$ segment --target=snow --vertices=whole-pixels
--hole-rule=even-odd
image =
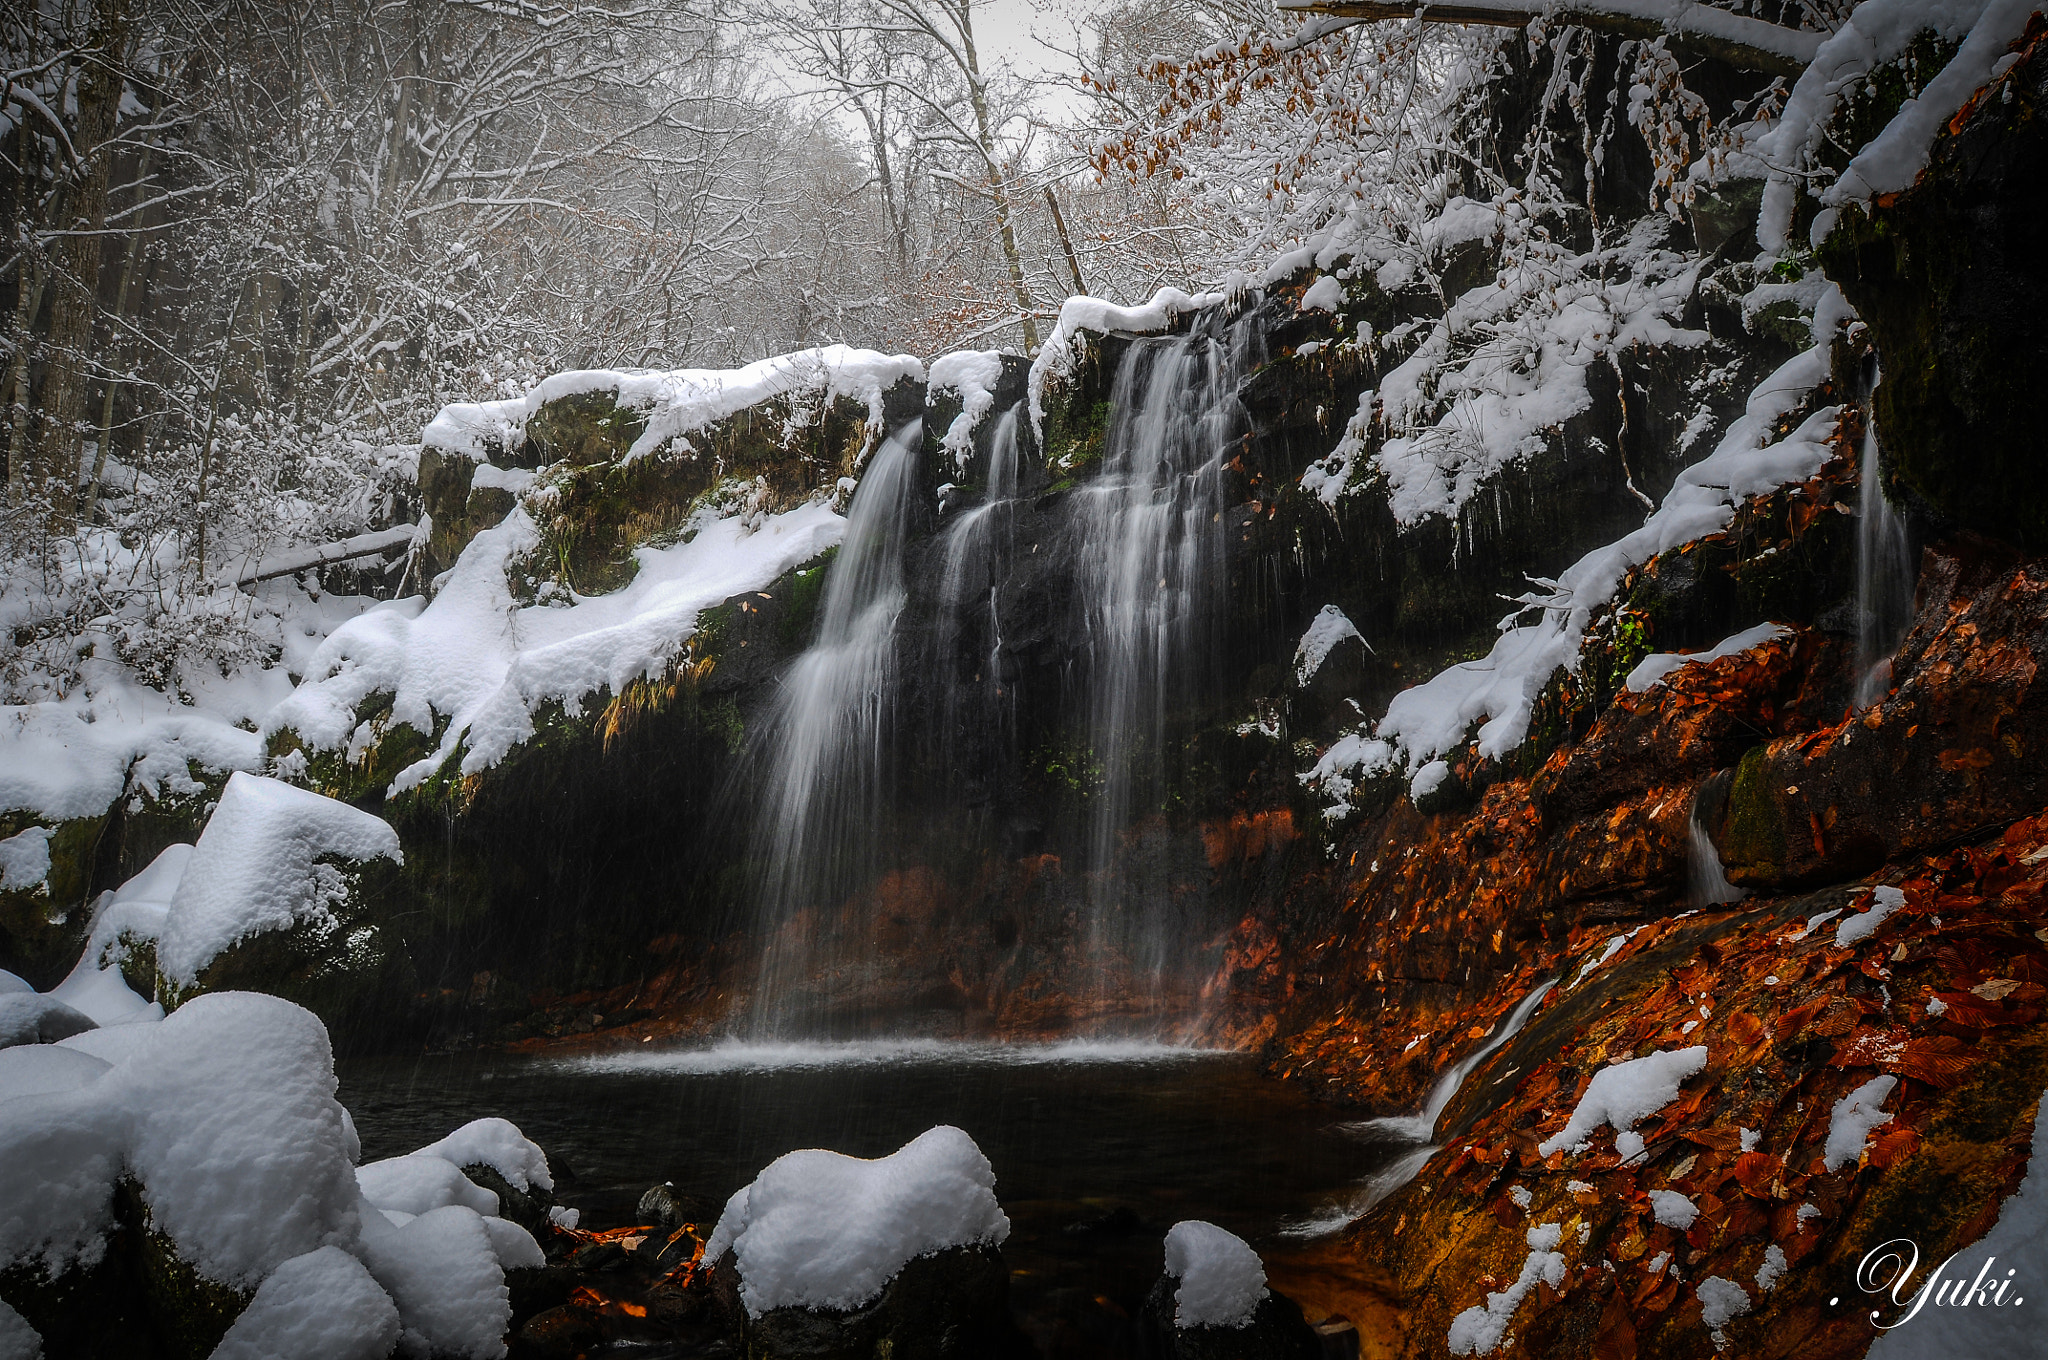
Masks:
[[[437,1157],[458,1168],[474,1165],[488,1165],[517,1190],[527,1191],[536,1186],[549,1191],[555,1186],[543,1151],[509,1121],[502,1118],[488,1117],[471,1121],[440,1140],[419,1150],[415,1155]]]
[[[645,413],[646,426],[623,459],[633,461],[698,431],[749,408],[780,396],[800,413],[835,397],[846,397],[868,405],[870,429],[879,433],[883,418],[883,394],[899,380],[924,381],[925,369],[915,357],[833,345],[766,358],[734,370],[579,370],[551,374],[519,397],[488,403],[454,403],[443,408],[422,432],[423,444],[486,462],[494,448],[512,448],[523,440],[526,422],[548,402],[567,396],[611,392],[618,406]]]
[[[1595,1074],[1562,1131],[1538,1146],[1538,1154],[1546,1158],[1562,1148],[1581,1153],[1590,1145],[1591,1134],[1605,1123],[1621,1133],[1632,1130],[1633,1126],[1677,1098],[1681,1083],[1705,1069],[1709,1050],[1702,1045],[1678,1050],[1662,1051],[1608,1066]],[[1640,1138],[1633,1145],[1640,1150]]]
[[[29,827],[18,833],[0,841],[0,891],[24,891],[39,888],[47,893],[47,878],[51,864],[48,846],[51,830],[41,827]]]
[[[972,1138],[957,1128],[941,1125],[927,1131],[889,1156],[867,1161],[817,1149],[791,1152],[775,1160],[752,1183],[733,1194],[705,1247],[704,1259],[714,1262],[731,1250],[741,1281],[741,1296],[751,1316],[791,1306],[845,1310],[871,1302],[908,1260],[948,1248],[1003,1242],[1010,1227],[993,1194],[994,1172]]]
[[[110,1069],[111,1064],[89,1054],[55,1044],[30,1042],[0,1049],[0,1103],[70,1091],[90,1084]]]
[[[281,999],[241,992],[197,997],[163,1020],[132,1023],[48,1045],[0,1051],[0,1269],[32,1261],[54,1274],[104,1252],[115,1181],[129,1175],[139,1183],[152,1222],[203,1277],[257,1293],[217,1354],[289,1360],[386,1356],[396,1342],[403,1354],[501,1357],[510,1308],[503,1270],[544,1264],[539,1246],[522,1227],[495,1217],[498,1197],[460,1176],[456,1161],[491,1163],[520,1184],[551,1184],[541,1152],[505,1120],[478,1120],[419,1152],[356,1169],[359,1145],[353,1124],[338,1102],[328,1035],[315,1015]]]
[[[415,1217],[452,1204],[462,1205],[481,1215],[496,1215],[500,1208],[497,1194],[471,1183],[456,1166],[436,1155],[409,1154],[359,1166],[355,1174],[362,1197],[379,1210],[392,1211]]]
[[[95,1027],[93,1020],[53,997],[29,992],[0,995],[0,1051],[15,1045],[50,1043]]]
[[[41,1338],[19,1313],[4,1301],[0,1299],[0,1360],[39,1360],[43,1353]]]
[[[161,1019],[164,1013],[161,1006],[140,996],[129,988],[118,967],[93,967],[89,951],[68,976],[49,995],[89,1018],[98,1026],[124,1025]]]
[[[1872,936],[1890,915],[1905,905],[1905,897],[1902,890],[1891,886],[1879,886],[1874,890],[1872,904],[1866,911],[1843,919],[1836,927],[1836,947],[1851,947]]]
[[[1311,681],[1333,649],[1346,639],[1357,638],[1363,643],[1363,637],[1341,609],[1334,605],[1324,605],[1300,639],[1294,658],[1294,673],[1297,684],[1306,685]]]
[[[1841,177],[1821,194],[1825,209],[1814,224],[1812,240],[1816,246],[1832,227],[1838,208],[1909,188],[1926,164],[1934,137],[1976,90],[1992,79],[2001,58],[2038,7],[2038,0],[1864,0],[1835,34],[1823,42],[1793,88],[1779,122],[1754,144],[1753,155],[1772,168],[1759,218],[1758,239],[1767,251],[1784,252],[1806,173],[1823,150],[1827,128],[1845,96],[1853,93],[1877,68],[1900,57],[1922,32],[1961,46],[1947,65],[1874,139],[1859,148]]]
[[[1583,983],[1589,976],[1603,967],[1644,927],[1640,926],[1624,934],[1615,936],[1609,939],[1599,957],[1586,963],[1567,989],[1570,990]]]
[[[1127,307],[1092,297],[1072,296],[1064,302],[1052,333],[1044,342],[1030,369],[1028,384],[1029,411],[1034,435],[1043,440],[1043,391],[1048,379],[1070,377],[1085,347],[1084,331],[1099,334],[1152,334],[1168,330],[1180,316],[1228,301],[1222,291],[1192,295],[1176,288],[1162,287],[1144,304]]]
[[[1766,622],[1730,636],[1706,651],[1695,653],[1658,653],[1647,657],[1631,670],[1624,683],[1626,689],[1636,692],[1646,691],[1661,682],[1672,672],[1688,664],[1710,662],[1739,654],[1778,638],[1791,635],[1792,630],[1775,623]]]
[[[0,995],[34,992],[34,988],[19,976],[5,970],[0,970]]]
[[[1807,479],[1825,463],[1841,407],[1822,407],[1781,440],[1773,437],[1776,422],[1796,411],[1828,374],[1828,346],[1850,311],[1832,286],[1815,311],[1815,344],[1760,383],[1713,454],[1681,472],[1660,507],[1639,529],[1580,558],[1543,592],[1522,596],[1524,609],[1502,621],[1502,635],[1485,659],[1457,664],[1396,695],[1369,738],[1363,732],[1342,737],[1301,780],[1325,793],[1327,819],[1349,812],[1346,799],[1360,777],[1402,768],[1414,772],[1461,746],[1476,729],[1477,751],[1483,758],[1501,760],[1525,740],[1536,701],[1557,669],[1576,670],[1587,628],[1630,570],[1671,549],[1726,529],[1745,500]],[[1533,625],[1516,626],[1521,614],[1532,607],[1543,612]]]
[[[1177,1222],[1166,1235],[1164,1246],[1164,1274],[1180,1282],[1175,1294],[1175,1324],[1177,1328],[1218,1327],[1242,1329],[1252,1323],[1259,1303],[1267,1297],[1266,1276],[1260,1256],[1244,1241],[1228,1231],[1202,1220]]]
[[[397,832],[384,820],[344,803],[269,778],[236,772],[230,779],[193,852],[170,903],[157,941],[157,961],[165,976],[178,986],[191,986],[207,963],[236,943],[254,934],[302,926],[331,931],[339,927],[331,909],[346,893],[343,871],[323,861],[331,857],[360,863],[378,859],[403,862]]]
[[[953,456],[956,468],[963,471],[971,450],[973,431],[993,408],[996,388],[1004,370],[1000,351],[963,351],[945,355],[932,362],[928,379],[928,390],[935,392],[942,389],[956,391],[962,399],[963,410],[951,423],[941,442],[944,450]]]
[[[1652,1190],[1648,1192],[1656,1223],[1683,1231],[1690,1229],[1698,1216],[1698,1206],[1691,1198],[1679,1192],[1664,1190]]]
[[[686,543],[636,550],[639,571],[629,585],[609,595],[577,598],[567,607],[521,606],[512,599],[507,573],[540,543],[538,529],[523,507],[471,542],[433,600],[415,617],[396,611],[375,612],[338,628],[312,657],[303,684],[266,719],[265,732],[291,729],[317,750],[349,749],[375,740],[381,729],[356,724],[357,705],[374,693],[395,695],[390,721],[432,735],[440,718],[448,724],[435,751],[397,774],[391,792],[413,788],[461,751],[460,771],[467,776],[490,767],[534,734],[533,712],[549,700],[559,701],[571,717],[580,716],[584,699],[604,688],[618,694],[633,680],[658,676],[693,636],[701,612],[738,594],[759,590],[842,541],[845,521],[820,499],[766,519],[736,515],[702,521]]]
[[[1489,1292],[1485,1304],[1468,1308],[1454,1318],[1447,1338],[1450,1352],[1455,1355],[1491,1354],[1502,1346],[1507,1328],[1520,1304],[1541,1280],[1555,1290],[1563,1287],[1566,1263],[1564,1255],[1555,1249],[1561,1240],[1561,1225],[1553,1223],[1530,1228],[1526,1239],[1531,1249],[1515,1282],[1502,1292]]]
[[[1840,1099],[1833,1108],[1823,1154],[1824,1167],[1829,1173],[1860,1159],[1869,1135],[1875,1129],[1891,1121],[1894,1116],[1879,1109],[1896,1087],[1898,1080],[1895,1076],[1884,1075],[1872,1079]]]
[[[498,1255],[482,1217],[461,1205],[447,1205],[395,1226],[375,1212],[362,1213],[361,1260],[397,1307],[403,1328],[401,1348],[411,1353],[488,1360],[504,1355],[503,1336],[511,1321],[511,1304]]]
[[[1306,313],[1317,310],[1332,313],[1340,312],[1343,301],[1342,283],[1333,275],[1326,274],[1319,277],[1306,289],[1299,303],[1299,312]]]
[[[1754,1280],[1760,1291],[1769,1292],[1775,1288],[1778,1282],[1788,1271],[1789,1263],[1782,1248],[1776,1244],[1769,1244],[1766,1249],[1764,1259],[1755,1273]]]
[[[1732,1319],[1749,1311],[1751,1306],[1749,1294],[1736,1282],[1717,1275],[1701,1281],[1696,1290],[1703,1305],[1703,1323],[1711,1330],[1717,1331]]]
[[[401,1331],[398,1309],[359,1260],[337,1247],[327,1246],[281,1263],[261,1284],[252,1300],[212,1354],[212,1360],[383,1360],[397,1344]]]
[[[1970,1248],[1966,1260],[1973,1264],[1985,1258],[2004,1264],[1989,1267],[1984,1278],[1995,1282],[2005,1279],[2007,1270],[2017,1266],[2024,1272],[2048,1250],[2048,1116],[2048,1111],[2037,1108],[2028,1170],[2017,1191],[2002,1204],[1996,1224]],[[1936,1323],[1928,1318],[1919,1325],[1939,1326],[1940,1357],[2022,1356],[2039,1352],[2042,1332],[2037,1313],[2025,1312],[2021,1300],[2034,1297],[2021,1286],[1999,1306],[1950,1307]],[[1867,1354],[1868,1360],[1929,1360],[1929,1336],[1913,1328],[1901,1327],[1881,1335]]]

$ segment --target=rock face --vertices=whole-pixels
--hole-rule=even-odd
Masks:
[[[870,1304],[845,1312],[788,1307],[751,1316],[740,1301],[738,1276],[729,1253],[714,1269],[713,1288],[740,1341],[740,1354],[748,1360],[867,1360],[882,1354],[897,1360],[970,1360],[1029,1356],[1030,1350],[1012,1324],[1008,1310],[1008,1273],[998,1248],[979,1246],[951,1248],[910,1260]]]
[[[1258,1305],[1252,1318],[1243,1327],[1215,1326],[1181,1328],[1174,1325],[1176,1280],[1163,1276],[1146,1297],[1140,1321],[1140,1354],[1151,1360],[1319,1360],[1324,1351],[1316,1334],[1303,1317],[1300,1307],[1281,1295],[1269,1293]]]

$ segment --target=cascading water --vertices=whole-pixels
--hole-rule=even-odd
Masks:
[[[1688,896],[1690,905],[1701,908],[1728,904],[1742,899],[1747,894],[1728,880],[1717,849],[1700,820],[1696,808],[1690,817],[1688,839]]]
[[[874,864],[877,851],[874,814],[891,793],[890,733],[898,687],[896,628],[907,597],[903,557],[915,500],[922,425],[914,421],[892,434],[871,458],[849,507],[845,536],[822,591],[817,639],[790,669],[762,735],[762,784],[753,837],[762,921],[770,934],[754,1000],[754,1029],[762,1035],[812,1027],[795,998],[829,956],[818,915],[836,906]]]
[[[959,774],[964,763],[954,739],[972,718],[992,713],[1000,730],[1007,711],[1001,671],[1002,632],[999,605],[1002,580],[1009,558],[1020,476],[1019,408],[1014,406],[1000,416],[992,435],[983,501],[962,512],[945,530],[941,546],[940,613],[939,630],[942,664],[956,668],[967,663],[972,669],[943,686],[943,726],[947,767]],[[986,634],[978,640],[971,663],[964,660],[968,607],[984,600],[988,607]]]
[[[1914,583],[1906,525],[1883,493],[1878,443],[1872,421],[1866,420],[1860,463],[1859,511],[1857,549],[1857,612],[1858,626],[1856,704],[1862,708],[1883,700],[1890,687],[1891,658],[1911,619]]]
[[[1169,965],[1174,936],[1167,904],[1118,861],[1119,842],[1137,812],[1160,803],[1164,790],[1167,723],[1176,703],[1203,690],[1220,641],[1224,576],[1223,467],[1233,441],[1246,424],[1235,390],[1253,328],[1241,323],[1226,333],[1132,341],[1114,380],[1101,474],[1076,492],[1075,585],[1087,641],[1089,751],[1102,779],[1091,810],[1091,856],[1097,875],[1087,933],[1100,991],[1118,974],[1156,991]]]

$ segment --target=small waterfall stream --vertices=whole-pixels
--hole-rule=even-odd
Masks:
[[[1135,817],[1164,799],[1168,718],[1177,704],[1207,688],[1221,638],[1225,556],[1223,468],[1233,441],[1246,424],[1235,390],[1258,332],[1241,322],[1220,335],[1210,332],[1133,341],[1114,379],[1101,473],[1075,492],[1075,586],[1088,649],[1088,752],[1102,779],[1090,813],[1091,862],[1097,874],[1086,935],[1103,991],[1117,971],[1157,992],[1175,943],[1167,905],[1120,862],[1119,843]]]
[[[921,424],[914,421],[892,434],[871,457],[849,507],[844,539],[823,587],[816,642],[792,664],[763,735],[766,766],[753,836],[763,922],[771,933],[754,1000],[755,1032],[772,1035],[807,1019],[791,1012],[798,987],[824,962],[816,913],[832,908],[878,859],[875,813],[892,792],[891,730],[898,684],[897,623],[908,596],[903,557],[916,493]]]
[[[1688,842],[1688,904],[1698,909],[1732,903],[1746,896],[1745,891],[1733,885],[1727,877],[1718,850],[1694,809],[1689,821]]]
[[[954,737],[980,711],[995,716],[997,732],[1007,734],[1009,708],[1001,674],[1002,624],[1000,606],[1001,587],[1010,558],[1020,479],[1019,407],[1013,406],[1000,417],[991,436],[985,491],[982,502],[965,510],[945,529],[941,547],[939,639],[943,664],[960,664],[970,605],[986,600],[989,620],[972,670],[943,687],[943,729],[947,767],[960,775],[963,755]]]
[[[1857,638],[1855,703],[1863,708],[1881,701],[1890,689],[1891,658],[1911,619],[1915,576],[1905,522],[1884,494],[1878,444],[1873,421],[1866,419],[1860,462],[1857,550]]]

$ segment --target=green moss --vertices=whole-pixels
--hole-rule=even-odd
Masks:
[[[1783,812],[1778,802],[1767,747],[1752,747],[1738,764],[1728,797],[1722,831],[1716,842],[1731,870],[1740,870],[1748,880],[1769,880],[1782,876],[1788,853]]]
[[[816,615],[826,584],[828,571],[838,554],[836,545],[810,565],[796,570],[783,578],[775,592],[786,600],[786,607],[778,623],[779,640],[785,648],[794,650],[806,645],[813,632]]]

